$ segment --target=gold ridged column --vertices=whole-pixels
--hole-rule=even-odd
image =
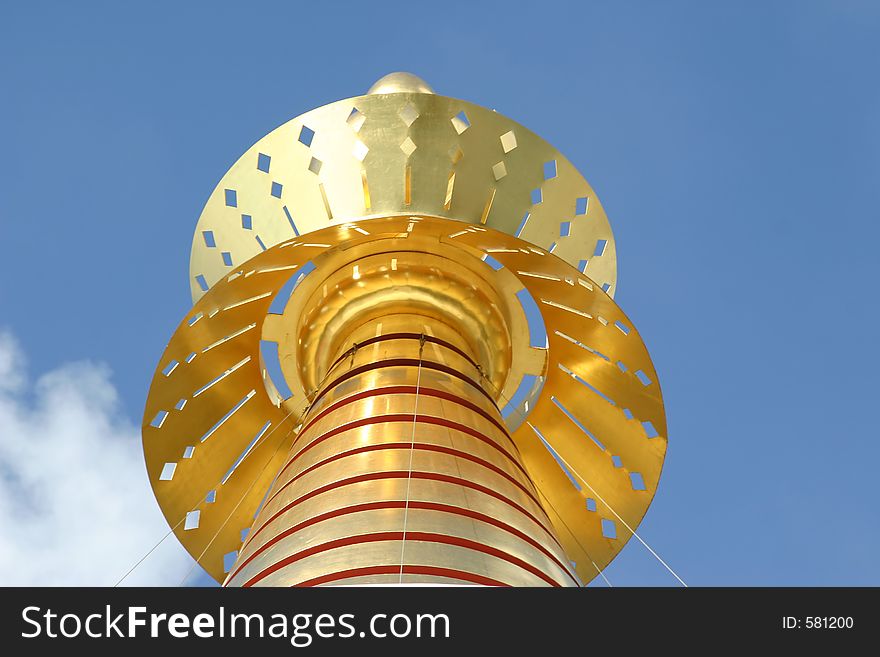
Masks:
[[[617,555],[638,527],[657,489],[667,446],[665,412],[657,373],[636,327],[615,303],[617,252],[611,227],[594,190],[561,152],[519,123],[491,109],[435,93],[420,77],[398,72],[382,78],[367,94],[333,102],[293,118],[252,144],[223,176],[205,204],[193,239],[189,273],[194,306],[184,317],[157,365],[143,417],[143,447],[150,484],[175,536],[214,579],[230,586],[445,583],[569,586],[592,580]]]
[[[227,581],[228,586],[280,585],[433,583],[532,586],[571,586],[578,585],[495,405],[480,383],[480,373],[463,340],[446,325],[412,316],[398,316],[371,323],[352,335],[357,347],[338,354],[304,421],[303,427],[263,505]]]

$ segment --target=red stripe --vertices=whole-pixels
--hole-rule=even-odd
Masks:
[[[374,337],[355,344],[355,348],[357,349],[388,340],[406,339],[421,340],[423,337],[426,342],[439,345],[447,348],[461,356],[465,359],[472,365],[479,370],[479,365],[464,351],[452,344],[446,341],[435,337],[422,334],[401,332],[399,333],[392,333]],[[351,355],[350,349],[333,362],[329,369],[330,370],[347,357]]]
[[[522,465],[508,452],[495,441],[484,434],[463,424],[457,423],[447,419],[428,415],[418,415],[399,413],[363,418],[338,426],[320,435],[306,445],[290,458],[285,468],[302,454],[321,442],[346,431],[374,424],[402,422],[410,423],[414,422],[441,426],[468,434],[495,447],[516,464],[518,468],[525,473]],[[511,438],[505,434],[506,438],[516,447]]]
[[[350,430],[375,424],[399,422],[431,424],[441,426],[467,434],[491,446],[500,452],[528,477],[528,474],[520,462],[511,454],[490,438],[479,432],[464,425],[452,422],[443,418],[423,415],[416,416],[404,414],[387,415],[364,418],[339,426],[317,437],[292,456],[288,460],[278,474],[276,480],[280,478],[289,467],[303,454],[318,444],[335,436]]]
[[[329,413],[351,403],[374,396],[398,394],[416,394],[444,399],[465,407],[477,413],[494,424],[509,438],[509,434],[506,427],[484,410],[475,404],[461,397],[445,391],[422,387],[403,385],[399,386],[391,386],[363,391],[338,401],[323,410],[300,430],[300,435],[306,431],[315,423]]]
[[[349,379],[369,371],[391,367],[402,367],[406,366],[421,367],[442,372],[468,383],[489,400],[497,408],[495,401],[479,384],[453,368],[437,363],[420,359],[400,358],[380,361],[360,366],[350,370],[336,379],[321,390],[311,404],[313,406],[330,390]]]
[[[509,474],[497,466],[469,453],[443,446],[429,443],[396,442],[398,443],[380,443],[368,445],[336,454],[307,468],[294,476],[276,491],[266,502],[267,505],[273,500],[286,488],[304,475],[336,460],[361,453],[391,449],[415,449],[439,452],[468,460],[485,467],[502,476],[518,487],[540,506],[540,502],[531,491]]]
[[[243,588],[250,587],[271,574],[301,560],[333,549],[366,543],[404,540],[404,531],[394,532],[383,532],[340,538],[297,552],[262,570],[242,585]],[[508,562],[534,575],[555,588],[561,585],[539,569],[525,561],[495,548],[472,540],[429,532],[406,532],[406,540],[453,545],[484,553]]]
[[[460,478],[436,473],[416,471],[384,471],[364,474],[337,481],[312,490],[287,504],[269,518],[257,529],[249,534],[248,544],[272,522],[280,516],[299,504],[320,494],[349,485],[369,481],[412,477],[416,479],[424,479],[449,483],[473,489],[493,497],[514,508],[525,515],[546,531],[551,533],[547,527],[526,509],[499,493],[482,485]]]
[[[239,574],[250,562],[269,548],[284,539],[301,530],[327,520],[342,516],[365,511],[385,509],[406,508],[407,502],[398,500],[362,503],[320,514],[295,525],[275,536],[259,547],[240,564],[229,576],[229,581]],[[472,510],[450,505],[419,501],[409,501],[409,508],[430,510],[468,517],[490,524],[516,536],[536,548],[549,558],[577,584],[577,580],[572,577],[568,568],[555,557],[546,547],[530,536],[510,525],[487,515]]]
[[[410,565],[403,565],[403,574],[430,575],[462,580],[485,586],[509,587],[510,585],[484,576],[459,570],[432,566]],[[354,577],[378,574],[399,574],[402,569],[398,566],[384,565],[351,569],[328,574],[299,583],[296,587],[309,587],[329,583]]]

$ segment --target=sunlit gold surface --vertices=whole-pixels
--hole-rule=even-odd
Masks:
[[[577,585],[531,482],[520,463],[514,445],[502,428],[501,415],[473,386],[457,378],[415,364],[370,370],[336,386],[334,378],[359,366],[388,363],[400,358],[445,364],[479,381],[479,371],[459,354],[435,343],[427,350],[415,339],[390,339],[351,354],[351,361],[332,375],[321,391],[327,391],[305,417],[306,426],[292,445],[288,463],[276,479],[232,570],[227,585],[287,586],[308,583],[336,583],[342,574],[389,565],[391,572],[371,573],[366,581],[378,583],[397,573],[399,582],[419,582],[422,575],[408,575],[407,568],[454,568],[460,576],[446,578],[458,583],[471,583],[470,575],[521,586]],[[452,331],[431,317],[419,319],[403,317],[406,326],[463,344]],[[394,335],[394,315],[364,324],[368,335]],[[473,402],[485,416],[464,405]],[[355,428],[333,433],[352,424]],[[410,391],[400,392],[402,382]]]
[[[384,76],[371,86],[367,93],[370,94],[382,94],[406,92],[423,93],[435,93],[425,80],[411,73],[405,72],[394,72]]]
[[[470,224],[502,231],[550,251],[584,273],[613,295],[616,291],[616,251],[611,229],[599,200],[586,180],[559,151],[528,129],[495,111],[461,100],[428,93],[412,92],[412,84],[397,81],[379,92],[334,102],[298,116],[264,136],[235,162],[211,194],[200,217],[192,246],[190,283],[194,300],[236,267],[272,245],[336,224],[344,224],[360,219],[407,213],[457,219],[465,230]]]
[[[320,390],[328,365],[347,349],[347,333],[354,343],[381,318],[372,316],[359,327],[354,320],[343,322],[325,348],[314,350],[299,345],[304,335],[310,344],[322,337],[309,326],[318,322],[329,328],[333,322],[318,319],[324,303],[332,316],[357,302],[359,286],[342,283],[342,269],[363,260],[365,288],[384,280],[400,292],[401,280],[384,278],[373,260],[396,253],[425,253],[421,274],[410,260],[418,286],[428,290],[432,258],[446,258],[455,264],[442,277],[446,290],[460,288],[461,272],[473,271],[474,299],[488,299],[487,319],[479,322],[497,342],[489,349],[462,315],[456,323],[456,304],[439,305],[435,315],[396,301],[387,307],[458,333],[462,347],[487,370],[480,384],[504,409],[525,372],[546,377],[540,395],[507,419],[510,424],[520,415],[512,440],[555,534],[582,580],[590,581],[622,548],[630,534],[603,502],[596,500],[596,512],[585,507],[591,491],[575,488],[534,430],[633,528],[638,525],[656,490],[666,446],[666,425],[657,377],[638,332],[602,288],[558,256],[561,245],[552,253],[490,227],[425,216],[414,222],[409,215],[327,226],[297,239],[284,241],[227,272],[196,304],[171,340],[154,378],[144,417],[144,444],[150,481],[172,527],[189,511],[201,510],[199,528],[184,531],[182,523],[174,531],[186,547],[215,578],[223,580],[223,555],[242,549],[242,531],[250,528],[260,502],[291,451],[302,417],[331,402],[325,397],[309,412],[309,403]],[[260,337],[287,343],[283,368],[294,395],[282,403],[260,365]],[[529,328],[513,297],[525,288],[538,304],[548,335],[548,349],[529,348]],[[295,323],[267,313],[274,295],[307,261],[317,265],[288,299],[286,308],[302,311]],[[382,356],[381,349],[368,347],[337,363],[329,376]],[[396,380],[415,381],[412,367],[373,375],[358,386],[378,386]],[[222,486],[218,482],[267,421],[272,425]],[[483,570],[458,548],[448,548],[442,558]],[[414,461],[421,467],[464,467],[460,459],[425,461],[421,453]],[[248,400],[204,442],[199,440],[238,400]],[[379,553],[346,548],[337,554],[341,564],[368,554],[381,561]],[[600,527],[600,518],[615,521],[617,538],[604,538]],[[363,495],[398,499],[402,491],[396,486]],[[427,547],[413,544],[411,557],[440,559]],[[483,538],[519,550],[503,536],[487,529]],[[165,463],[177,464],[171,481],[158,481]],[[635,471],[644,479],[645,490],[635,490],[629,477]],[[351,415],[370,416],[375,408],[353,405]],[[591,439],[560,408],[560,404],[597,439]],[[170,411],[159,428],[150,425],[160,411]],[[391,406],[410,403],[406,395],[382,402]],[[197,390],[228,370],[229,374],[196,396]],[[649,421],[659,435],[649,439],[642,423]],[[200,502],[210,489],[218,491],[214,503]],[[497,271],[481,260],[488,255],[502,265]],[[361,464],[366,469],[386,466],[372,458]],[[527,584],[515,572],[504,574],[512,583]],[[448,495],[436,490],[421,490],[419,481],[417,495]],[[445,439],[428,432],[415,434],[421,440]],[[167,376],[162,372],[172,360],[179,363]],[[393,513],[380,520],[394,525],[398,520]],[[182,458],[187,445],[196,447],[190,458]],[[474,470],[467,475],[475,480],[488,475]],[[447,413],[446,409],[433,408],[425,401],[428,412]],[[450,357],[461,370],[467,367],[460,358]],[[313,563],[316,572],[333,566]],[[428,330],[413,320],[413,331]],[[181,410],[173,410],[180,400],[188,400]],[[351,532],[338,522],[334,531]],[[480,393],[466,392],[475,401]]]

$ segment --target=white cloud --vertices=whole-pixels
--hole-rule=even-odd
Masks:
[[[143,461],[139,429],[121,413],[117,392],[110,380],[109,367],[89,362],[65,364],[31,382],[27,379],[24,355],[12,334],[0,332],[0,585],[112,585],[167,533],[168,527],[151,493]],[[126,585],[179,585],[193,562],[172,535],[125,580]]]

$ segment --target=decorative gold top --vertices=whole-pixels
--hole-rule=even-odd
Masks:
[[[590,580],[621,550],[646,511],[656,491],[666,451],[666,420],[657,374],[638,332],[613,300],[616,283],[616,250],[609,222],[593,190],[573,165],[546,141],[507,117],[473,103],[438,95],[419,77],[398,71],[379,80],[366,95],[334,102],[296,117],[259,140],[227,172],[209,198],[199,220],[190,256],[193,308],[173,336],[156,371],[145,410],[143,432],[148,473],[159,503],[179,539],[210,574],[222,581],[225,557],[236,556],[270,485],[330,370],[354,366],[337,358],[368,321],[413,315],[440,321],[467,345],[486,395],[496,407],[563,548],[583,580]],[[273,353],[281,373],[273,376],[266,353]]]
[[[418,76],[408,72],[392,72],[382,77],[370,87],[367,94],[382,94],[406,92],[409,93],[424,93],[431,94],[435,93],[428,83]]]
[[[616,251],[610,224],[593,189],[569,161],[546,141],[506,116],[472,103],[423,91],[411,75],[394,73],[379,81],[367,95],[334,102],[296,117],[263,137],[231,167],[210,196],[201,215],[193,241],[190,284],[194,301],[235,267],[273,245],[322,228],[375,217],[407,213],[448,218],[499,230],[553,252],[593,280],[613,297],[616,291]]]

